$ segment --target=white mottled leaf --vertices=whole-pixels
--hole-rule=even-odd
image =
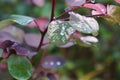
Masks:
[[[94,18],[82,16],[82,15],[72,12],[68,13],[70,14],[70,23],[74,29],[75,29],[81,32],[82,33],[91,34],[97,35],[98,29],[99,31],[99,24],[98,23]],[[95,34],[95,33],[96,33],[96,34]]]

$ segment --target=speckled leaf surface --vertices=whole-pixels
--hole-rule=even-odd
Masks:
[[[11,55],[8,59],[7,63],[8,61],[8,69],[10,73],[15,79],[20,80],[28,80],[30,77],[32,73],[32,66],[28,59],[26,57],[22,56]]]
[[[70,35],[75,32],[74,31],[74,30],[69,23],[70,22],[65,21],[65,22],[60,21],[56,20],[58,21],[53,21],[49,24],[47,34],[49,39],[51,43],[59,45],[66,44],[69,40]]]

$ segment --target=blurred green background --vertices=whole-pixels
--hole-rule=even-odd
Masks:
[[[59,48],[55,47],[57,46],[51,45],[48,49],[47,55],[48,54],[52,54],[61,55],[66,58],[66,65],[63,67],[56,70],[54,71],[58,71],[60,73],[59,80],[120,80],[120,26],[118,25],[112,25],[108,23],[104,19],[98,18],[97,19],[99,23],[100,27],[99,35],[97,36],[99,40],[99,42],[96,47],[85,48],[78,45],[73,46],[69,48],[63,48],[65,49]],[[50,18],[51,12],[51,0],[46,0],[44,6],[39,7],[28,1],[31,1],[29,0],[0,0],[0,20],[6,19],[8,17],[12,14],[17,14],[30,16],[35,17],[40,17],[44,16]],[[65,1],[63,0],[57,0],[55,15],[56,17],[63,13],[66,6]],[[105,5],[110,4],[114,4],[119,5],[115,3],[114,0],[96,0],[96,2],[99,2],[105,4]],[[89,12],[89,10],[85,9],[80,9],[76,11],[84,15],[87,12]],[[32,29],[28,32],[37,32],[37,30]],[[0,80],[10,80],[8,79],[4,79],[0,76],[1,79]],[[28,31],[27,29],[26,31]]]

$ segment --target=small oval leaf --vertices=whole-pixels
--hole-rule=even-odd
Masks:
[[[41,64],[42,67],[47,69],[51,69],[60,67],[64,65],[65,63],[65,59],[59,56],[51,55],[49,56],[47,56],[42,59]]]
[[[15,79],[20,80],[27,80],[31,77],[32,73],[32,64],[30,62],[26,57],[22,56],[11,55],[8,59],[7,61],[8,63],[8,69],[10,73]]]

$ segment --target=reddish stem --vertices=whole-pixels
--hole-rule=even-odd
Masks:
[[[52,0],[52,6],[51,17],[50,22],[54,20],[54,13],[56,4],[56,0]]]
[[[46,27],[46,30],[43,32],[40,31],[42,35],[41,38],[39,45],[37,49],[38,53],[40,49],[41,49],[45,35],[47,32],[48,27],[47,29]],[[52,8],[51,15],[50,22],[54,20],[54,14],[55,8],[56,0],[52,0]],[[41,60],[39,60],[38,64],[35,68],[35,72],[34,70],[33,75],[33,77],[35,73],[38,72],[39,68],[39,64],[41,63]],[[36,19],[35,22],[39,29],[39,25],[36,23]]]
[[[74,8],[73,8],[63,13],[55,19],[58,19],[63,16],[67,14],[69,14],[67,13],[78,9],[83,6],[79,6]]]
[[[55,8],[56,0],[52,0],[52,8],[51,15],[50,22],[54,20],[54,14]],[[41,48],[45,35],[47,31],[47,27],[46,29],[43,33],[42,31],[42,35],[39,46],[38,47],[37,51],[39,51]]]

